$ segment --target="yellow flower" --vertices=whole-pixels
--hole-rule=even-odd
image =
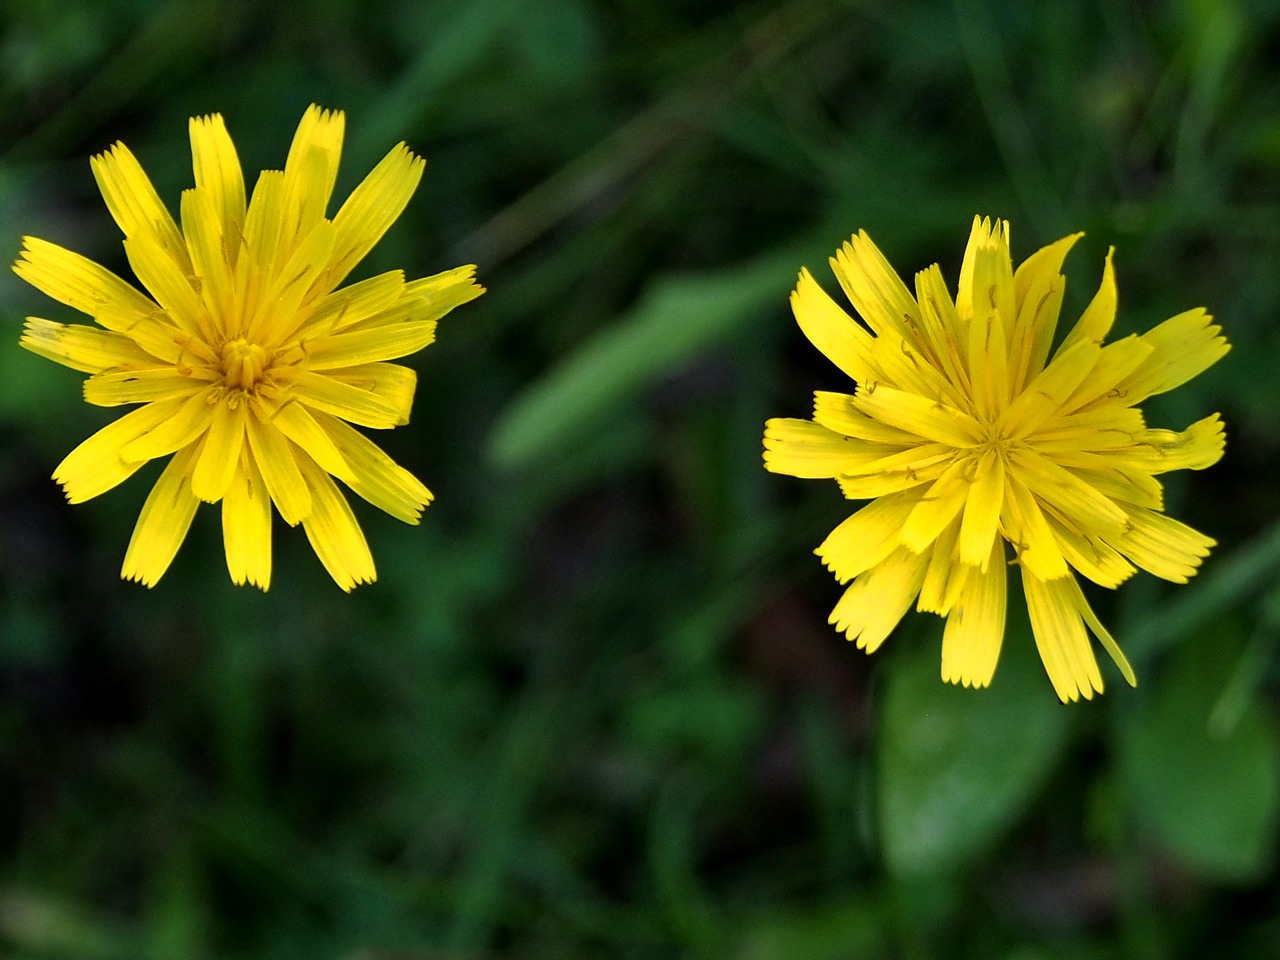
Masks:
[[[400,143],[372,170],[331,219],[327,215],[343,140],[344,114],[310,107],[299,124],[283,171],[262,171],[247,205],[240,163],[220,115],[190,120],[195,187],[182,192],[180,230],[131,152],[121,142],[91,160],[93,174],[124,239],[125,253],[146,294],[82,255],[29,236],[14,271],[45,294],[93,318],[102,329],[29,317],[20,343],[30,351],[90,375],[83,386],[86,402],[102,406],[143,403],[86,439],[53,472],[73,504],[112,489],[149,460],[173,455],[143,507],[124,559],[122,576],[152,587],[164,574],[188,530],[199,502],[221,502],[226,561],[233,582],[270,586],[272,502],[289,526],[301,523],[320,561],[344,591],[376,578],[372,556],[349,505],[330,475],[375,506],[412,525],[432,496],[426,487],[353,427],[389,428],[408,422],[416,380],[413,369],[385,362],[418,351],[432,341],[437,318],[483,292],[470,265],[409,282],[396,270],[335,290],[402,212],[421,178],[424,162]]]
[[[1148,428],[1137,403],[1192,379],[1225,355],[1230,347],[1203,308],[1180,313],[1146,333],[1102,344],[1116,317],[1117,291],[1109,252],[1098,293],[1050,358],[1065,282],[1060,266],[1079,233],[1044,247],[1013,271],[1007,222],[974,219],[954,302],[937,264],[916,274],[914,297],[865,233],[860,232],[830,261],[838,281],[871,332],[859,325],[803,269],[790,302],[800,327],[815,346],[857,383],[855,394],[817,392],[812,420],[774,419],[766,422],[764,462],[770,471],[806,478],[835,478],[847,498],[872,501],[841,523],[815,551],[847,589],[829,620],[868,653],[879,647],[911,605],[945,617],[941,673],[945,681],[981,688],[991,683],[1005,627],[1007,560],[1019,566],[1037,648],[1060,700],[1090,698],[1104,687],[1085,627],[1097,637],[1131,685],[1136,683],[1131,666],[1086,602],[1074,573],[1113,589],[1139,567],[1166,580],[1186,582],[1216,542],[1162,513],[1161,472],[1208,467],[1220,459],[1226,441],[1217,413],[1180,432]]]

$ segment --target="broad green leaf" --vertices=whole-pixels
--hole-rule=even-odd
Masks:
[[[941,682],[938,644],[916,642],[885,665],[886,687],[880,719],[881,733],[878,794],[881,838],[888,869],[900,877],[936,875],[957,871],[992,847],[1021,816],[1047,773],[1059,759],[1067,739],[1072,712],[1088,708],[1059,704],[1036,656],[1029,630],[1010,627],[992,686],[984,690],[966,689]]]
[[[801,254],[789,246],[743,265],[704,273],[663,276],[654,283],[633,309],[596,335],[514,399],[500,415],[489,443],[489,456],[502,467],[519,468],[555,452],[593,428],[605,429],[612,413],[637,396],[647,386],[742,325],[760,310],[771,308],[781,317],[788,313],[788,295],[802,261]]]
[[[1230,728],[1211,722],[1243,647],[1234,623],[1228,620],[1178,649],[1165,670],[1150,682],[1151,697],[1120,717],[1118,762],[1122,779],[1135,815],[1165,848],[1198,872],[1217,879],[1238,880],[1256,876],[1268,863],[1280,798],[1280,761],[1272,718],[1256,699],[1245,708],[1232,710],[1236,720]]]

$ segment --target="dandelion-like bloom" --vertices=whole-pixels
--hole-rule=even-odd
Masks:
[[[1137,403],[1186,382],[1220,359],[1230,348],[1203,308],[1180,313],[1146,333],[1102,344],[1116,317],[1117,291],[1109,252],[1098,292],[1050,358],[1065,282],[1060,266],[1080,233],[1046,246],[1013,270],[1007,223],[975,219],[953,301],[937,264],[916,274],[914,297],[866,234],[860,232],[830,261],[838,281],[870,331],[857,324],[803,269],[790,302],[799,325],[811,342],[857,384],[854,394],[816,392],[813,420],[770,419],[764,437],[766,469],[803,478],[835,478],[847,499],[872,500],[838,526],[815,551],[842,584],[852,581],[829,620],[868,653],[877,649],[911,606],[944,616],[942,679],[977,688],[991,683],[1006,626],[1006,561],[1018,565],[1037,647],[1058,698],[1068,702],[1104,689],[1086,629],[1093,632],[1131,685],[1136,682],[1126,658],[1085,600],[1074,573],[1113,589],[1139,568],[1170,581],[1186,582],[1215,541],[1164,515],[1159,474],[1180,469],[1203,469],[1218,461],[1224,450],[1223,425],[1216,413],[1180,432],[1148,428]]]
[[[132,153],[120,142],[90,162],[107,207],[124,234],[125,253],[146,294],[97,264],[53,243],[28,237],[14,271],[45,294],[93,318],[102,329],[29,317],[20,343],[32,352],[91,375],[83,385],[86,402],[102,406],[142,404],[86,439],[53,472],[71,503],[85,501],[116,486],[151,459],[173,455],[145,502],[123,561],[122,576],[152,586],[162,577],[184,538],[200,502],[221,502],[226,559],[232,581],[267,588],[271,577],[271,503],[289,525],[301,524],[320,561],[343,590],[376,579],[374,561],[350,507],[331,477],[392,516],[414,525],[432,494],[352,425],[386,429],[408,422],[417,377],[412,369],[386,362],[418,351],[433,340],[437,318],[481,294],[471,265],[409,282],[396,270],[335,290],[402,212],[421,178],[425,163],[401,143],[379,163],[330,219],[327,212],[337,172],[344,130],[344,114],[310,107],[298,127],[283,171],[262,171],[248,202],[238,157],[220,115],[190,120],[195,187],[182,193],[180,230]]]

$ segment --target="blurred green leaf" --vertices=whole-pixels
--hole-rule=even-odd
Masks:
[[[692,947],[696,955],[712,957],[723,954],[728,931],[723,915],[711,898],[697,869],[703,831],[698,828],[704,810],[684,781],[677,779],[668,782],[654,803],[650,817],[648,854],[654,888],[665,909],[666,919],[682,941]]]
[[[731,332],[771,303],[781,313],[802,256],[789,246],[735,267],[693,274],[663,276],[653,282],[636,307],[595,336],[515,398],[500,415],[489,441],[489,454],[495,463],[508,468],[524,467],[554,453],[592,429],[605,429],[610,416],[654,381],[675,371],[679,365]]]
[[[1178,650],[1163,673],[1152,681],[1152,695],[1130,714],[1124,714],[1118,732],[1118,763],[1134,812],[1166,849],[1197,871],[1213,878],[1241,880],[1254,875],[1268,863],[1280,798],[1280,762],[1272,717],[1257,700],[1240,713],[1234,728],[1220,733],[1211,729],[1210,718],[1243,648],[1235,624],[1229,621],[1209,629]]]
[[[562,84],[588,82],[600,51],[599,12],[584,0],[540,0],[533,15],[518,17],[512,43],[519,54],[529,82]]]
[[[743,755],[759,733],[763,718],[763,711],[757,691],[749,687],[709,681],[691,686],[649,693],[632,705],[628,718],[630,731],[637,742],[648,750],[663,754],[688,750],[713,762],[728,763]]]
[[[866,897],[851,897],[847,901],[810,906],[805,909],[752,921],[742,935],[737,949],[733,955],[738,960],[776,960],[780,958],[803,958],[807,960],[844,960],[848,958],[872,960],[890,953],[885,921],[887,913],[884,904]]]
[[[153,874],[148,879],[148,895],[146,903],[145,948],[143,955],[150,960],[169,960],[174,957],[197,958],[207,954],[203,946],[207,942],[210,919],[207,909],[208,892],[200,872],[200,865],[195,850],[185,847],[172,852],[153,867]]]
[[[941,682],[937,644],[916,644],[887,664],[879,764],[879,816],[884,855],[891,872],[904,877],[940,874],[959,870],[988,849],[1018,820],[1047,773],[1056,765],[1067,739],[1072,711],[1088,708],[1062,705],[1056,700],[1034,652],[1034,644],[1026,629],[1009,628],[993,685],[985,690],[970,690]]]
[[[374,101],[353,137],[352,151],[361,153],[387,149],[385,144],[396,142],[419,117],[440,105],[445,90],[469,72],[477,70],[492,53],[501,36],[520,20],[527,0],[478,0],[462,6],[441,3],[414,5],[405,10],[412,15],[401,35],[414,38],[417,56]]]
[[[1247,34],[1247,24],[1239,4],[1230,0],[1183,0],[1181,13],[1187,20],[1189,90],[1186,103],[1180,117],[1177,141],[1179,165],[1184,168],[1202,165],[1214,115],[1221,106],[1227,82],[1233,76],[1240,57],[1240,47]]]
[[[43,957],[56,957],[62,960],[134,960],[141,955],[137,938],[118,923],[76,903],[35,891],[14,889],[0,893],[0,937],[18,949]]]

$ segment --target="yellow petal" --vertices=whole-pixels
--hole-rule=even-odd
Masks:
[[[1061,257],[1056,266],[1046,261],[1043,272],[1037,271],[1027,278],[1032,285],[1024,292],[1018,292],[1019,313],[1009,340],[1009,378],[1011,395],[1015,396],[1022,392],[1028,382],[1043,370],[1060,313],[1066,279],[1056,272]],[[1015,277],[1015,289],[1023,270],[1021,266]],[[1068,237],[1058,243],[1074,242],[1074,238]],[[1039,252],[1044,253],[1058,245],[1052,245]],[[1051,265],[1054,273],[1047,272]]]
[[[1133,505],[1158,510],[1163,509],[1163,489],[1160,483],[1148,473],[1125,464],[1114,457],[1087,453],[1056,457],[1057,461],[1074,472],[1084,481],[1117,504]]]
[[[914,332],[910,341],[902,338],[895,330],[887,330],[875,338],[871,347],[872,362],[879,373],[869,383],[876,382],[933,400],[949,400],[954,406],[967,405],[961,398],[961,393],[934,364],[930,346],[922,332]]]
[[[192,492],[198,498],[207,502],[215,502],[221,499],[231,483],[237,469],[244,440],[246,407],[243,403],[233,404],[225,400],[215,405],[202,452],[195,465],[191,485]]]
[[[874,472],[863,475],[845,475],[835,478],[845,498],[853,500],[873,499],[897,492],[912,490],[935,480],[952,461],[950,453],[940,456],[922,459],[916,466],[890,471]]]
[[[973,278],[974,262],[978,248],[989,241],[991,230],[990,218],[985,218],[975,215],[972,222],[970,235],[966,244],[958,280],[956,304],[958,314],[965,319],[973,315]]]
[[[1134,573],[1136,568],[1113,548],[1095,534],[1083,534],[1073,525],[1051,513],[1047,513],[1046,518],[1066,561],[1075,569],[1092,581],[1108,589],[1114,589]]]
[[[907,448],[887,447],[877,444],[863,444],[869,453],[866,461],[850,467],[850,471],[835,478],[843,484],[847,481],[867,481],[872,484],[883,483],[892,485],[892,489],[901,490],[920,484],[933,483],[955,459],[955,451],[943,443],[922,443]],[[869,494],[876,498],[880,494]]]
[[[1079,528],[1097,535],[1117,534],[1125,525],[1128,517],[1123,509],[1078,475],[1030,449],[1014,449],[1009,456],[1010,467],[1017,472],[1018,480],[1029,489],[1038,500],[1054,508]]]
[[[190,375],[196,367],[203,365],[213,367],[218,363],[218,357],[201,338],[181,329],[170,322],[166,314],[157,307],[152,315],[135,321],[125,326],[113,325],[114,319],[101,314],[96,318],[100,324],[114,330],[118,329],[156,360],[173,366],[184,375]]]
[[[971,398],[979,415],[988,422],[1005,410],[1009,400],[1009,388],[1005,331],[1005,325],[998,310],[984,301],[972,318],[969,327],[969,370],[973,387]],[[978,265],[981,269],[991,258],[980,252]],[[989,295],[993,298],[997,295],[993,287]]]
[[[939,478],[922,494],[903,524],[901,530],[901,543],[914,552],[919,553],[929,547],[960,512],[965,504],[966,497],[971,485],[964,479],[968,464],[957,460],[946,468]]]
[[[156,305],[134,287],[105,268],[83,256],[60,246],[34,237],[23,237],[23,251],[13,268],[17,275],[50,297],[87,315],[95,317],[108,329],[122,331],[134,322],[156,311]],[[113,308],[105,317],[100,317],[106,307]],[[117,323],[109,322],[112,317],[119,318]]]
[[[1081,696],[1090,700],[1094,692],[1103,693],[1103,683],[1072,590],[1073,578],[1065,577],[1058,580],[1046,581],[1024,571],[1023,585],[1036,644],[1049,677],[1060,700],[1064,702],[1075,702]]]
[[[1140,409],[1108,403],[1066,415],[1056,415],[1039,429],[1031,439],[1034,449],[1063,463],[1063,458],[1073,454],[1115,450],[1130,447],[1147,426]]]
[[[1099,289],[1077,323],[1059,347],[1059,352],[1068,349],[1078,342],[1091,341],[1101,344],[1114,323],[1117,309],[1118,297],[1113,265],[1114,247],[1110,247],[1105,258],[1103,276]]]
[[[335,285],[367,254],[401,214],[418,186],[425,166],[425,161],[415,155],[402,143],[389,152],[353,191],[334,217],[337,234],[329,274],[329,281]]]
[[[1076,607],[1084,619],[1089,628],[1100,641],[1117,666],[1124,678],[1132,688],[1137,686],[1136,676],[1126,657],[1114,639],[1102,624],[1092,610],[1074,578],[1068,578],[1068,586]]]
[[[54,470],[53,479],[63,487],[69,502],[76,503],[90,499],[112,488],[137,471],[143,461],[130,462],[121,458],[121,450],[128,444],[168,420],[181,407],[181,402],[172,400],[148,404],[121,417],[101,429],[73,449]]]
[[[405,286],[403,271],[395,270],[378,275],[331,292],[314,303],[299,328],[299,337],[309,340],[318,337],[331,335],[345,328],[390,311],[401,300]]]
[[[293,251],[282,246],[281,233],[292,225],[286,224],[283,209],[284,173],[277,170],[267,170],[260,173],[250,198],[243,230],[245,248],[263,276],[272,279],[278,274],[282,261]],[[258,301],[255,296],[246,305],[246,314],[252,316],[251,307],[255,307]]]
[[[1087,377],[1062,405],[1062,411],[1068,413],[1079,410],[1104,398],[1110,407],[1127,408],[1129,401],[1116,386],[1139,368],[1151,354],[1152,347],[1135,334],[1104,346],[1095,365]]]
[[[327,474],[306,456],[298,457],[298,464],[306,480],[312,500],[312,509],[302,523],[308,539],[320,560],[336,583],[347,592],[360,583],[373,582],[376,578],[376,569],[365,539],[347,502]]]
[[[1005,486],[1004,510],[1001,517],[1005,533],[1017,550],[1019,563],[1038,579],[1052,580],[1067,576],[1069,572],[1059,547],[1035,498],[1020,480],[1010,476],[1010,481]]]
[[[216,342],[215,328],[192,282],[189,264],[186,273],[182,272],[165,250],[147,238],[136,238],[123,241],[126,255],[135,274],[179,329],[188,334],[198,335],[207,342]]]
[[[180,209],[184,233],[186,237],[201,300],[208,315],[217,319],[215,324],[225,339],[235,339],[241,335],[242,316],[235,294],[236,283],[228,257],[228,247],[239,248],[240,236],[224,237],[219,197],[209,190],[196,189],[183,191]]]
[[[187,533],[199,502],[190,489],[190,467],[200,445],[194,444],[175,455],[162,473],[143,506],[129,543],[121,570],[121,578],[137,581],[148,587],[154,586],[167,570]]]
[[[1166,580],[1183,583],[1193,576],[1216,541],[1180,522],[1155,511],[1132,506],[1129,510],[1129,525],[1124,534],[1114,538],[1106,538],[1111,545],[1141,568]]]
[[[805,335],[818,350],[849,377],[859,382],[870,379],[884,379],[872,357],[873,338],[819,286],[807,269],[802,269],[795,289],[790,298],[793,313],[798,324]]]
[[[27,317],[19,344],[32,352],[78,371],[94,374],[119,366],[152,363],[154,359],[129,338],[123,335],[83,325],[67,325],[34,317]]]
[[[392,363],[377,362],[326,371],[325,375],[339,382],[376,395],[396,410],[396,426],[408,424],[417,382],[416,372],[410,368]]]
[[[310,492],[297,464],[292,443],[274,424],[261,422],[258,417],[252,415],[246,418],[246,436],[254,459],[260,471],[268,493],[286,523],[293,527],[307,516],[311,508]]]
[[[235,474],[222,499],[222,521],[226,561],[231,580],[237,585],[252,584],[265,591],[269,587],[272,567],[271,544],[271,501],[262,477],[255,466],[254,459],[243,450]]]
[[[958,599],[948,614],[942,642],[941,676],[944,681],[982,689],[990,684],[997,664],[1004,634],[1007,602],[1006,566],[1003,561],[1003,543],[993,537],[989,554],[980,570],[971,570]]]
[[[90,159],[91,168],[109,210],[127,239],[160,249],[181,274],[190,274],[191,267],[184,241],[175,223],[137,160],[124,144],[116,143],[107,151]]]
[[[343,112],[325,110],[314,104],[308,108],[298,126],[285,165],[283,184],[283,213],[286,224],[292,227],[283,236],[286,248],[310,231],[326,213],[337,175],[343,140],[345,120]]]
[[[879,336],[891,331],[897,335],[896,339],[914,340],[913,327],[920,327],[918,306],[904,283],[864,230],[858,232],[830,260],[831,267],[850,302],[870,328]]]
[[[1014,274],[1013,281],[1016,302],[1019,306],[1019,317],[1037,317],[1035,289],[1044,291],[1061,279],[1061,269],[1066,256],[1084,234],[1079,232],[1060,239],[1041,248],[1021,263]],[[1051,325],[1047,331],[1045,353],[1053,336],[1053,329]],[[1040,315],[1042,321],[1051,319]],[[1020,322],[1019,326],[1032,326]],[[1051,320],[1056,323],[1056,313]]]
[[[917,436],[953,447],[971,447],[982,440],[983,430],[972,416],[962,411],[925,397],[877,384],[868,384],[855,395],[855,404],[858,410],[869,416]]]
[[[406,523],[417,525],[423,509],[433,498],[429,490],[408,471],[397,464],[373,442],[341,420],[317,413],[316,420],[328,434],[350,467],[351,480],[346,482],[353,492],[380,509]]]
[[[143,462],[164,456],[186,447],[206,432],[213,417],[215,406],[208,401],[217,388],[210,387],[188,396],[170,417],[153,429],[121,447],[120,458],[127,462]]]
[[[1064,403],[1089,375],[1097,362],[1102,349],[1095,343],[1086,341],[1079,343],[1069,351],[1059,352],[1054,358],[1009,405],[1000,418],[998,428],[1002,435],[1010,439],[1022,439],[1031,435],[1062,410]]]
[[[391,428],[403,422],[401,411],[394,403],[375,394],[330,377],[301,368],[294,373],[292,378],[293,396],[302,404],[360,425],[377,429]]]
[[[460,304],[471,301],[484,293],[486,289],[475,281],[475,265],[465,265],[433,275],[409,281],[405,286],[405,298],[422,302],[414,308],[413,318],[417,320],[438,319]]]
[[[922,330],[921,338],[927,345],[931,364],[938,369],[961,396],[971,395],[971,383],[963,357],[962,338],[967,341],[967,319],[962,319],[958,314],[939,266],[935,264],[924,270],[917,272],[915,280]]]
[[[246,198],[243,174],[235,148],[221,115],[190,118],[189,129],[196,187],[211,197],[216,219],[220,227],[219,234],[227,240],[224,247],[226,260],[233,268],[237,259],[246,211]]]
[[[301,308],[311,297],[321,295],[314,287],[322,280],[334,238],[334,229],[331,222],[322,220],[315,225],[301,242],[296,244],[289,259],[278,269],[273,279],[265,287],[252,316],[248,319],[245,336],[253,342],[265,344],[282,344],[296,332],[305,315]]]
[[[301,322],[293,338],[301,346],[335,334],[377,329],[404,322],[423,323],[439,319],[455,307],[474,299],[486,291],[474,281],[475,266],[467,266],[405,283],[401,271],[384,274],[328,294],[300,309]]]
[[[959,533],[959,556],[962,563],[985,566],[991,554],[991,544],[997,532],[999,519],[1004,504],[1005,472],[1003,459],[993,450],[987,450],[977,461],[970,464],[974,474],[968,486],[962,522]]]
[[[903,523],[919,499],[916,493],[897,493],[880,497],[852,514],[834,529],[814,552],[842,584],[859,575],[882,561],[899,545]]]
[[[881,454],[881,448],[836,433],[816,423],[800,419],[777,418],[767,421],[764,437],[764,466],[769,471],[804,478],[831,478],[847,472]]]
[[[1008,236],[1008,221],[999,221],[1001,228],[994,232],[989,242],[980,245],[974,252],[973,267],[973,288],[972,317],[977,318],[993,312],[1000,323],[1004,339],[1012,332],[1017,316],[1015,290]]]
[[[881,444],[906,445],[917,442],[917,436],[871,417],[859,410],[853,396],[841,393],[818,391],[814,395],[814,407],[813,420],[830,430],[848,437]]]
[[[1201,307],[1171,317],[1142,336],[1142,340],[1154,349],[1142,366],[1117,385],[1127,404],[1136,404],[1149,396],[1171,390],[1195,377],[1222,358],[1230,349],[1228,342],[1220,335],[1221,329]]]
[[[94,375],[85,381],[83,391],[86,402],[99,406],[112,406],[172,399],[184,399],[207,386],[207,382],[182,375],[172,366],[136,369],[111,370]]]
[[[273,426],[304,452],[325,471],[340,478],[349,483],[353,475],[351,469],[328,435],[319,425],[304,405],[297,403],[288,403],[269,416],[260,416],[264,424],[263,435]],[[302,462],[302,457],[295,457],[298,464]]]
[[[915,554],[900,546],[884,560],[854,580],[831,613],[828,621],[860,648],[872,653],[879,647],[897,625],[918,594],[928,563],[928,556]]]
[[[1202,470],[1217,463],[1223,455],[1225,447],[1225,437],[1220,415],[1215,413],[1193,424],[1184,431],[1180,432],[1165,430],[1145,430],[1137,436],[1135,444],[1137,451],[1149,455],[1143,462],[1152,474],[1157,474],[1182,469]]]
[[[319,371],[394,359],[417,352],[433,342],[437,323],[433,321],[400,323],[324,337],[309,341],[305,345],[308,369]]]
[[[958,598],[969,573],[975,569],[967,564],[957,563],[955,549],[960,527],[960,518],[956,517],[942,532],[929,550],[929,562],[917,602],[917,610],[946,616]]]
[[[977,291],[975,282],[978,251],[992,247],[1003,249],[1004,255],[1008,258],[1008,222],[998,220],[993,223],[990,219],[975,216],[962,262],[956,297],[956,308],[961,318],[969,318],[978,313],[978,303],[989,303],[988,290]]]

